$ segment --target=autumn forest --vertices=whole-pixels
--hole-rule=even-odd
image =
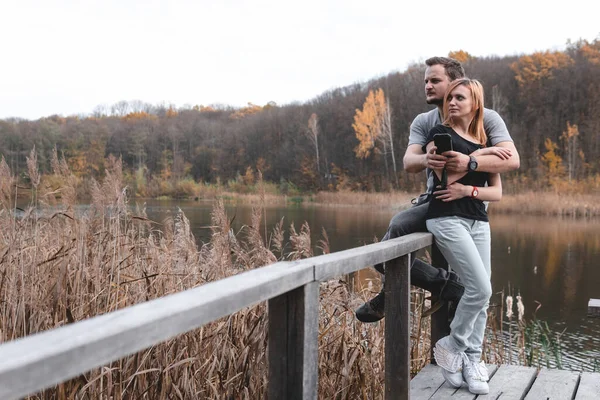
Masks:
[[[121,157],[127,185],[137,196],[190,195],[174,189],[181,182],[210,185],[252,184],[259,170],[264,179],[285,191],[292,187],[301,192],[329,190],[385,191],[395,189],[413,191],[422,190],[423,177],[403,172],[402,157],[407,144],[410,123],[417,114],[431,109],[424,101],[424,65],[415,64],[405,70],[325,92],[304,103],[281,105],[273,103],[236,108],[221,105],[176,107],[165,105],[153,105],[138,101],[122,101],[111,106],[98,106],[90,115],[45,117],[34,121],[12,118],[0,121],[0,152],[9,168],[24,186],[28,186],[27,161],[34,147],[41,173],[50,172],[52,155],[55,150],[64,159],[84,190],[88,181],[101,178],[110,156]],[[463,50],[449,54],[463,62],[469,77],[479,79],[484,85],[486,106],[499,112],[505,121],[521,157],[521,169],[506,175],[505,191],[516,192],[532,189],[570,190],[592,193],[600,191],[600,39],[567,44],[566,50],[505,57],[473,57]]]

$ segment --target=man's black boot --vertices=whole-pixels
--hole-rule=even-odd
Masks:
[[[383,290],[379,294],[356,309],[355,314],[357,319],[362,322],[376,322],[380,320],[384,317],[384,312],[385,294]]]
[[[451,301],[458,302],[464,293],[464,286],[460,281],[458,275],[452,271],[447,271],[443,269],[434,267],[419,259],[415,259],[412,264],[411,269],[411,284],[424,289],[430,292],[444,301]],[[385,294],[383,289],[379,294],[359,307],[355,312],[357,319],[362,322],[375,322],[380,320],[385,316],[384,312],[385,304]]]

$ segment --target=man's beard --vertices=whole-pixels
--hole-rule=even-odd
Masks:
[[[443,104],[443,99],[435,98],[431,98],[433,99],[427,99],[426,102],[427,104],[431,104],[434,105],[439,106]]]

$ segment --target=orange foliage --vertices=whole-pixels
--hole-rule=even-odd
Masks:
[[[511,65],[511,69],[515,72],[515,77],[520,87],[539,81],[547,79],[553,79],[553,71],[557,69],[562,69],[574,63],[573,59],[563,52],[538,52],[531,55],[522,56],[519,60]]]
[[[585,58],[591,63],[595,65],[600,65],[600,40],[595,40],[592,44],[588,43],[586,40],[581,47],[581,51]]]
[[[556,152],[559,146],[550,139],[551,138],[546,138],[544,144],[547,151],[541,157],[549,183],[553,185],[564,175],[565,169],[563,164],[562,159]]]
[[[263,107],[254,104],[250,102],[248,102],[248,106],[239,109],[230,116],[230,118],[235,119],[240,119],[245,117],[249,115],[252,115],[260,112],[263,111]],[[265,106],[266,107],[269,105]]]
[[[166,110],[166,117],[175,117],[179,114],[178,113],[174,108],[170,106],[169,109]]]
[[[193,109],[202,113],[205,112],[216,112],[217,110],[210,106],[196,105],[193,108]]]
[[[561,139],[566,141],[570,140],[575,137],[579,136],[579,132],[578,127],[576,124],[572,125],[568,121],[567,124],[567,130],[562,132]]]
[[[465,63],[475,57],[472,56],[467,52],[463,50],[459,50],[457,51],[449,52],[448,57],[455,59],[460,62]]]
[[[154,120],[158,119],[156,115],[152,115],[142,111],[140,112],[133,112],[126,115],[122,117],[122,120],[127,121],[136,121],[146,119],[150,119]]]
[[[358,158],[365,158],[369,157],[372,151],[378,138],[382,133],[382,124],[386,106],[384,93],[382,89],[378,89],[375,93],[371,90],[367,97],[362,110],[357,109],[354,119],[353,127],[359,143],[354,150]]]

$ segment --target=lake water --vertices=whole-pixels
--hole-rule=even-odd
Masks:
[[[531,319],[537,307],[536,318],[546,322],[552,330],[562,334],[560,338],[563,348],[563,368],[575,370],[600,370],[600,318],[587,318],[587,305],[590,298],[600,298],[600,224],[598,220],[587,221],[546,217],[491,215],[492,243],[492,283],[494,291],[521,295],[525,308],[525,319]],[[366,207],[317,206],[304,205],[285,207],[266,207],[267,232],[283,218],[287,230],[292,222],[298,232],[305,221],[310,225],[313,247],[321,237],[322,228],[326,230],[332,252],[372,243],[383,236],[392,215],[399,210],[388,208]],[[176,201],[152,201],[146,203],[148,217],[158,222],[181,208],[187,217],[198,242],[207,241],[210,236],[210,222],[211,202]],[[250,221],[251,207],[246,205],[228,205],[226,209],[235,232]],[[497,294],[491,301],[497,303],[500,298]],[[316,256],[321,253],[315,249]]]

